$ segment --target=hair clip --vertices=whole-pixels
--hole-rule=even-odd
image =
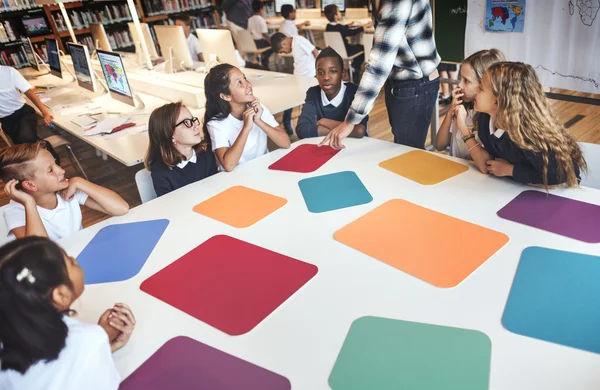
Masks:
[[[17,281],[20,282],[24,279],[27,278],[27,280],[30,284],[34,283],[36,279],[33,275],[32,271],[25,267],[21,270],[21,271],[16,277]]]

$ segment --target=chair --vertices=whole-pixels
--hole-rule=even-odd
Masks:
[[[347,8],[345,12],[345,19],[352,20],[364,19],[368,19],[369,17],[369,13],[368,8]]]
[[[250,54],[257,58],[258,63],[262,65],[262,54],[271,49],[270,46],[264,48],[258,49],[254,40],[251,34],[248,30],[240,30],[233,34],[233,37],[239,52],[246,55]]]
[[[372,49],[374,41],[374,34],[369,34],[365,33],[364,35],[363,33],[363,42],[365,57],[365,64],[367,64],[370,54],[370,52]]]
[[[353,72],[352,68],[351,63],[354,59],[364,53],[364,51],[359,52],[351,56],[348,56],[344,43],[344,39],[340,32],[324,32],[325,45],[329,46],[337,52],[341,56],[344,61],[348,63],[349,73],[350,80],[353,80]]]
[[[587,175],[582,173],[582,178],[581,185],[584,186],[593,188],[600,189],[600,144],[587,143],[583,142],[578,142],[581,148],[588,167],[588,171]]]
[[[1,246],[7,243],[13,239],[8,237],[9,232],[5,221],[3,212],[7,205],[0,207],[0,246]]]
[[[299,19],[317,19],[321,18],[321,10],[319,9],[307,9],[299,8],[297,9],[296,10],[296,18]]]
[[[71,162],[85,179],[89,181],[88,177],[72,149],[69,141],[62,137],[58,135],[53,135],[43,139],[47,142],[56,150],[61,147],[65,148]],[[0,136],[3,140],[8,146],[13,146],[14,144],[8,135],[4,132],[0,125]]]
[[[150,171],[144,168],[139,171],[135,174],[135,179],[137,187],[142,203],[145,203],[154,199],[158,197],[154,189]]]

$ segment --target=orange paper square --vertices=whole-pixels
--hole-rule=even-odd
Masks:
[[[419,150],[415,150],[381,162],[379,166],[397,174],[424,185],[433,185],[441,182],[468,170],[468,166],[464,165],[436,155],[432,153]]]
[[[237,228],[243,228],[251,226],[283,206],[287,203],[286,199],[243,186],[234,186],[212,197],[205,201],[194,206],[193,211]]]
[[[510,240],[506,235],[411,203],[400,199],[395,199],[387,202],[336,232],[333,237],[338,241],[403,271],[438,287],[446,288],[455,287]]]

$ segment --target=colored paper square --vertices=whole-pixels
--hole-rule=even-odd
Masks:
[[[340,151],[327,146],[310,145],[305,144],[297,147],[288,153],[283,157],[271,165],[268,169],[294,172],[307,173],[315,171],[336,155]]]
[[[121,383],[119,390],[163,390],[167,389],[188,390],[208,389],[215,390],[291,390],[291,384],[287,378],[187,337],[179,336],[168,341],[146,361]]]
[[[508,236],[503,234],[462,220],[445,215],[400,199],[395,199],[387,202],[337,231],[333,236],[336,240],[374,258],[436,286],[446,288],[458,285],[503,246],[509,241]],[[468,245],[465,246],[464,237],[468,237]]]
[[[123,281],[131,278],[139,273],[169,224],[169,220],[165,219],[154,220],[106,226],[99,231],[78,256],[77,260],[84,272],[84,284],[92,284]]]
[[[600,257],[539,247],[529,247],[523,251],[502,319],[503,326],[511,332],[526,336],[592,352],[600,353],[600,309],[598,305],[600,298]]]
[[[397,389],[432,389],[488,390],[489,384],[491,353],[491,342],[488,336],[478,331],[375,317],[362,317],[353,322],[329,378],[330,387],[334,390]]]
[[[193,211],[237,228],[245,228],[254,224],[282,207],[287,203],[286,199],[246,187],[242,186],[234,186],[212,197],[205,201],[194,206]]]
[[[521,193],[500,210],[497,214],[502,218],[589,243],[600,243],[600,206],[538,191],[528,190]]]
[[[325,212],[359,205],[368,203],[373,200],[372,196],[355,173],[350,171],[342,172],[304,179],[299,182],[299,186],[309,211],[315,213]]]
[[[251,330],[313,277],[318,271],[317,267],[225,235],[219,235],[211,238],[142,283],[141,290],[230,335],[241,335]]]
[[[379,166],[392,172],[416,182],[425,185],[434,185],[469,170],[468,166],[453,161],[439,156],[433,153],[419,150],[415,150],[381,162]]]

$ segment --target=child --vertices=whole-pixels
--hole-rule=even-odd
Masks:
[[[17,70],[12,67],[0,65],[0,122],[3,131],[7,134],[14,144],[29,143],[35,142],[40,139],[37,135],[37,115],[33,108],[25,103],[25,101],[19,92],[24,93],[29,99],[39,110],[42,113],[45,124],[49,127],[54,118],[50,111],[40,100],[34,92],[33,88]],[[47,149],[51,152],[55,159],[60,163],[59,155],[52,149],[51,145],[47,145]]]
[[[585,171],[587,167],[580,148],[568,131],[561,125],[549,106],[542,87],[533,68],[523,63],[500,62],[490,66],[482,77],[480,89],[476,96],[474,109],[479,113],[475,129],[485,149],[475,141],[470,129],[466,124],[466,111],[463,105],[456,107],[457,124],[464,137],[473,159],[483,173],[487,172],[499,177],[507,176],[518,182],[546,187],[564,184],[568,187],[578,186],[580,169]]]
[[[270,39],[266,22],[262,15],[264,14],[264,3],[260,0],[255,0],[252,4],[254,15],[248,19],[248,29],[252,36],[258,49],[266,48],[270,46]],[[262,54],[262,64],[268,64],[268,58],[272,53],[271,49]]]
[[[154,188],[157,195],[161,196],[179,188],[213,175],[217,173],[217,167],[215,157],[209,145],[210,139],[205,139],[203,143],[198,118],[192,116],[189,110],[180,102],[166,104],[154,110],[150,117],[148,126],[149,138],[149,148],[145,160],[146,169],[150,170]]]
[[[46,141],[37,142],[12,146],[0,151],[0,178],[5,182],[5,191],[11,202],[4,208],[4,217],[10,234],[17,238],[32,236],[48,237],[54,241],[70,235],[82,228],[82,216],[80,204],[110,215],[125,215],[130,207],[118,194],[79,177],[67,179],[64,170],[58,165],[46,148]]]
[[[103,313],[97,325],[85,324],[71,317],[71,304],[82,295],[84,287],[83,271],[74,258],[69,256],[53,242],[44,237],[29,237],[6,244],[0,248],[0,343],[0,388],[36,390],[58,389],[65,390],[95,389],[118,390],[120,379],[111,353],[126,345],[137,323],[128,305],[118,303]]]
[[[325,136],[344,120],[358,88],[356,84],[342,82],[343,66],[343,61],[340,55],[332,48],[328,47],[321,51],[316,61],[316,72],[319,85],[308,89],[305,102],[296,128],[297,135],[300,139],[310,137]],[[359,124],[354,126],[351,137],[362,138],[367,132],[368,115]]]
[[[454,122],[454,116],[455,108],[460,105],[464,105],[466,112],[466,122],[469,126],[473,121],[473,102],[480,85],[482,76],[487,68],[494,63],[498,62],[505,61],[504,55],[497,49],[478,51],[465,59],[461,65],[461,80],[458,86],[453,89],[452,94],[452,104],[441,125],[437,133],[436,148],[440,151],[444,150],[450,145],[450,155],[459,158],[471,160],[469,149],[462,139],[463,135]]]
[[[347,38],[360,34],[364,31],[364,27],[350,28],[353,22],[346,26],[338,23],[342,20],[342,16],[336,4],[329,4],[324,8],[324,13],[329,22],[326,27],[326,32],[339,32],[342,37],[348,56],[352,56],[356,54],[364,51],[364,46],[360,44],[352,44],[348,43]],[[360,78],[360,72],[364,59],[364,53],[356,57],[352,62],[352,66],[354,69],[354,82],[358,82]]]
[[[243,73],[237,68],[229,64],[220,64],[211,69],[205,80],[204,86],[206,97],[205,115],[203,124],[204,136],[206,140],[210,139],[212,148],[216,155],[220,166],[227,171],[232,171],[234,167],[267,153],[267,137],[281,148],[290,148],[290,140],[284,130],[279,127],[272,114],[252,93],[252,86]]]
[[[292,53],[294,60],[294,74],[296,75],[312,77],[316,77],[315,60],[318,55],[318,50],[305,38],[301,36],[288,37],[281,33],[276,33],[271,38],[271,44],[274,52],[281,54],[287,54]]]
[[[288,4],[281,5],[281,15],[285,19],[282,23],[279,29],[279,32],[284,34],[289,37],[294,37],[299,35],[298,28],[310,25],[310,21],[306,21],[302,23],[296,25],[294,21],[296,18],[296,10],[292,5]]]
[[[185,14],[175,16],[175,25],[183,27],[184,32],[186,37],[187,46],[193,60],[202,62],[204,61],[201,47],[198,39],[192,32],[192,19],[189,15]]]

